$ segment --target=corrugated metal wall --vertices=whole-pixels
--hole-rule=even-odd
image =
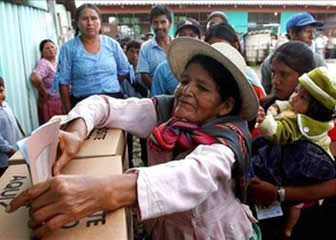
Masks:
[[[52,39],[56,43],[56,30],[52,19],[52,15],[48,12],[43,10],[27,6],[8,3],[0,0],[0,66],[4,80],[6,85],[7,101],[9,103],[26,133],[30,132],[38,126],[38,119],[36,102],[37,96],[37,92],[32,86],[29,77],[35,65],[40,57],[39,48],[40,41],[46,38]]]

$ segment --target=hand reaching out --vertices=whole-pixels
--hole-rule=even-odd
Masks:
[[[106,201],[106,197],[109,195],[108,191],[112,188],[104,187],[104,185],[108,186],[110,180],[108,176],[104,177],[80,175],[67,176],[63,175],[59,175],[44,182],[34,185],[29,189],[23,192],[14,200],[10,204],[11,208],[9,212],[15,211],[19,207],[29,204],[30,206],[30,215],[29,226],[33,231],[33,236],[39,238],[47,236],[61,228],[62,226],[87,216],[88,215],[103,209],[112,208],[105,203],[109,203],[112,201]]]
[[[34,185],[27,190],[21,193],[11,202],[7,211],[10,213],[23,206],[30,205],[30,217],[29,226],[33,231],[33,236],[37,238],[42,238],[50,235],[65,225],[85,217],[100,210],[111,211],[124,207],[133,206],[137,203],[136,185],[137,179],[137,174],[125,174],[121,175],[106,175],[100,176],[78,175],[60,175],[51,178],[46,181]]]
[[[62,131],[60,131],[59,139],[58,152],[58,157],[54,164],[53,169],[53,174],[54,176],[59,174],[62,169],[66,166],[68,162],[76,156],[80,150],[81,145],[83,141],[79,136],[74,133]]]

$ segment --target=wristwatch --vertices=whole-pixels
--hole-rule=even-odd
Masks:
[[[277,200],[281,202],[284,202],[285,200],[285,188],[283,186],[279,186],[277,190]]]

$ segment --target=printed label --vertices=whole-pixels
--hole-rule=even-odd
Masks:
[[[73,228],[79,226],[81,222],[85,221],[85,226],[88,228],[94,226],[105,225],[106,221],[106,214],[104,211],[100,211],[89,215],[84,219],[80,220],[74,222],[63,226],[62,228],[64,229],[68,229]]]
[[[20,188],[24,185],[24,181],[28,178],[25,176],[12,176],[12,178],[0,194],[0,206],[4,207],[5,210],[8,205],[8,203],[16,197],[22,190]]]
[[[278,201],[273,202],[270,206],[263,208],[264,207],[255,206],[257,216],[258,220],[261,220],[276,217],[283,216],[283,214],[280,202]]]

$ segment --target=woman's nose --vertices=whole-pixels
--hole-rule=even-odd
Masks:
[[[192,91],[193,87],[191,83],[189,83],[187,84],[183,87],[182,91],[184,95],[192,94],[193,90]]]
[[[278,77],[274,74],[272,78],[272,84],[277,85],[281,82],[280,81]]]

